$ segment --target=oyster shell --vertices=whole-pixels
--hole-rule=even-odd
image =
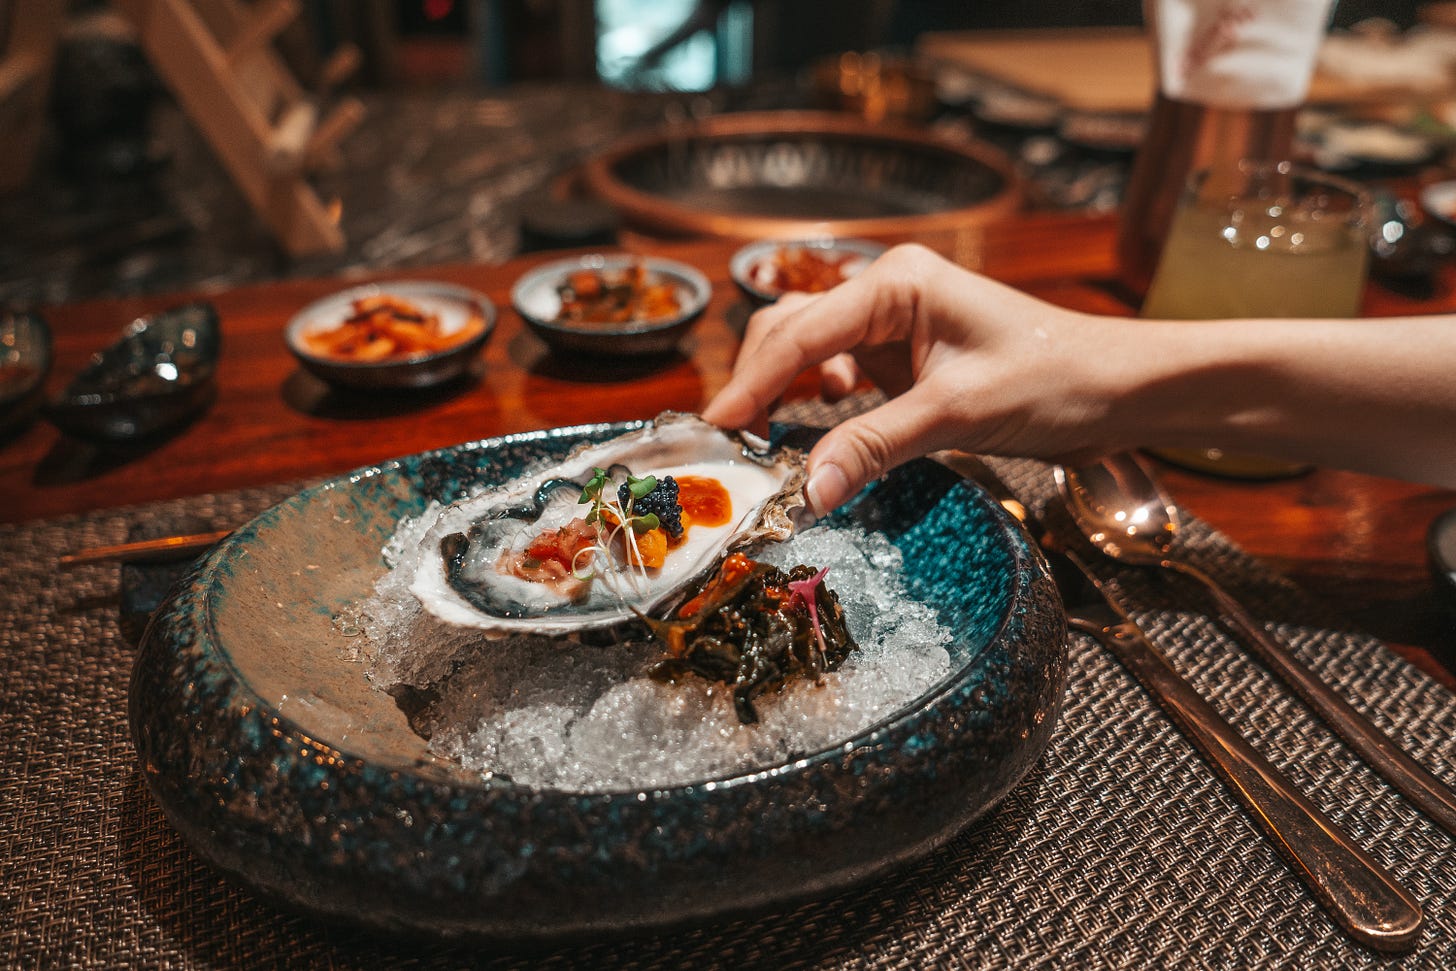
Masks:
[[[695,580],[714,568],[728,552],[760,542],[787,540],[804,514],[804,454],[793,449],[768,450],[765,442],[743,434],[726,432],[690,414],[667,412],[642,428],[603,443],[579,447],[557,465],[442,508],[426,533],[410,590],[425,610],[444,622],[503,635],[513,633],[563,634],[605,628],[670,607]],[[685,478],[693,475],[718,479],[731,498],[731,514],[724,526],[694,524],[658,568],[633,567],[605,534],[590,556],[591,580],[566,591],[551,583],[521,578],[502,566],[504,557],[518,556],[537,538],[583,517],[590,507],[580,503],[581,492],[597,467],[613,473],[603,495],[613,496],[626,475]]]

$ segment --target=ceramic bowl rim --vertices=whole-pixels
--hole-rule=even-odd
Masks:
[[[1319,145],[1321,150],[1334,159],[1344,160],[1351,163],[1344,168],[1366,168],[1401,171],[1412,170],[1431,163],[1441,152],[1440,145],[1434,140],[1411,129],[1380,120],[1345,121],[1335,120],[1319,131]],[[1337,146],[1328,145],[1327,138],[1333,132],[1387,131],[1420,143],[1422,151],[1407,157],[1341,151]]]

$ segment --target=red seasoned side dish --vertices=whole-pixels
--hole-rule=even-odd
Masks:
[[[618,324],[636,322],[652,322],[673,318],[681,312],[681,303],[676,285],[656,281],[640,263],[618,270],[581,270],[570,274],[557,291],[562,301],[558,321],[587,324]]]
[[[386,294],[352,300],[352,314],[335,327],[303,334],[300,339],[306,350],[315,355],[353,362],[376,362],[438,352],[457,346],[479,334],[486,324],[480,314],[472,314],[466,325],[452,332],[445,333],[438,315],[426,312],[408,301]]]
[[[857,257],[853,254],[833,254],[810,247],[796,246],[782,246],[768,259],[762,261],[754,268],[754,284],[766,290],[777,293],[793,292],[816,293],[828,290],[846,280],[846,264]]]

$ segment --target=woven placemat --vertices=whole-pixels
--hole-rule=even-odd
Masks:
[[[144,789],[129,740],[125,705],[133,649],[119,622],[120,567],[108,564],[58,572],[57,553],[147,535],[236,525],[297,489],[292,484],[0,528],[0,848],[0,959],[7,967],[306,968],[727,968],[1408,967],[1456,967],[1456,841],[1414,812],[1208,619],[1196,591],[1133,572],[1108,571],[1137,606],[1145,628],[1213,703],[1417,896],[1429,917],[1417,951],[1391,960],[1342,937],[1171,723],[1110,655],[1080,635],[1071,639],[1071,674],[1065,710],[1046,755],[1002,806],[941,850],[867,886],[790,909],[654,936],[523,952],[375,938],[276,909],[214,874],[173,832]],[[1202,523],[1192,522],[1184,551],[1224,580],[1322,675],[1444,778],[1456,754],[1456,698],[1369,636],[1324,628],[1317,608]],[[1051,489],[1046,467],[1033,461],[992,462],[1018,493],[1036,503]]]

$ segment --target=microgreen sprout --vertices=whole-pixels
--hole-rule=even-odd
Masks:
[[[634,499],[639,499],[646,495],[656,488],[657,481],[655,476],[650,475],[640,478],[634,477],[629,473],[627,483],[629,491]]]
[[[573,558],[571,566],[571,573],[576,580],[589,581],[596,575],[595,562],[595,554],[599,548],[597,544],[578,551]],[[583,567],[582,563],[583,555],[585,555],[585,563]]]
[[[584,517],[586,523],[607,524],[610,528],[604,541],[598,545],[605,556],[611,557],[607,549],[612,537],[622,532],[624,543],[628,548],[628,567],[637,566],[645,581],[646,575],[643,559],[634,537],[660,527],[660,520],[656,514],[633,515],[632,510],[635,501],[652,492],[657,486],[656,476],[636,477],[629,472],[623,488],[615,495],[607,491],[611,473],[606,469],[594,467],[591,476],[583,488],[578,503],[592,506]]]
[[[790,593],[790,603],[802,602],[808,612],[819,652],[821,664],[827,664],[827,645],[819,619],[817,608],[817,591],[828,573],[828,567],[824,567],[808,579],[788,582]]]
[[[600,513],[603,506],[602,491],[608,479],[609,474],[606,469],[595,467],[592,476],[585,485],[578,501],[579,504],[591,503],[592,507],[584,518],[587,523],[594,523],[600,520]]]

